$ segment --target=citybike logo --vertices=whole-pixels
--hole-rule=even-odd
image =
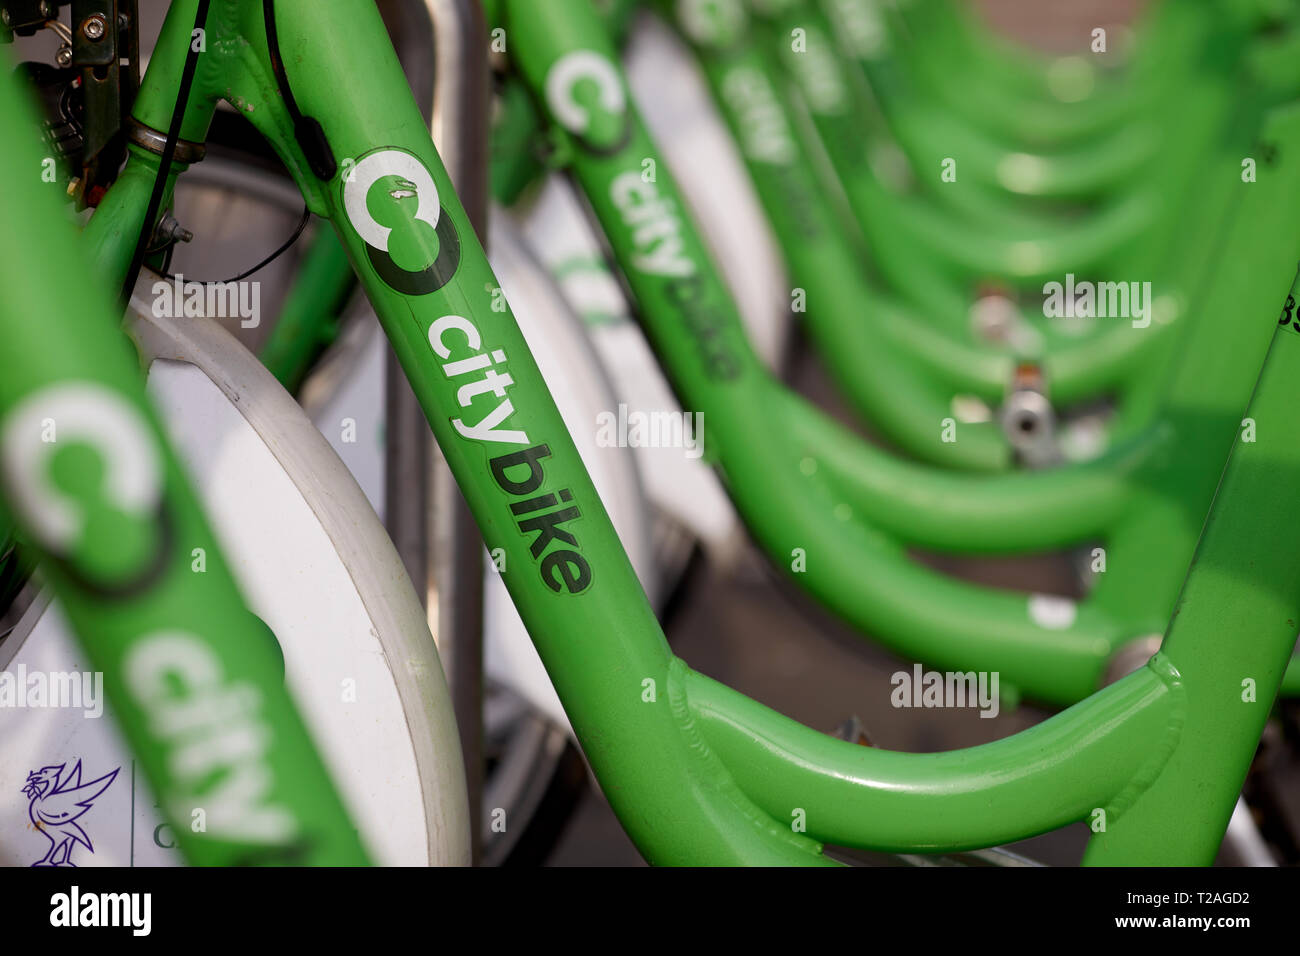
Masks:
[[[793,71],[800,90],[811,113],[825,116],[842,114],[847,111],[850,98],[841,68],[833,53],[833,40],[811,22],[803,27],[806,33],[804,49],[798,51],[791,49],[789,44],[782,45],[786,61]]]
[[[747,26],[747,16],[741,0],[677,0],[675,7],[678,24],[689,39],[699,45],[717,48],[727,48],[737,41]]]
[[[425,295],[444,287],[453,277],[460,263],[460,241],[454,224],[440,204],[438,191],[430,172],[416,156],[402,149],[386,147],[365,154],[341,176],[344,212],[355,231],[366,244],[368,259],[381,279],[394,290],[407,295]]]
[[[634,249],[632,264],[638,271],[665,278],[664,291],[668,305],[680,314],[688,331],[699,346],[710,379],[728,381],[740,374],[740,361],[725,336],[728,326],[725,301],[719,302],[717,282],[708,282],[687,250],[681,221],[673,201],[661,195],[655,182],[646,180],[638,171],[628,170],[615,177],[610,186],[611,199],[631,233]]]
[[[164,499],[163,459],[149,426],[134,406],[109,388],[89,383],[51,385],[24,398],[0,425],[0,476],[12,505],[30,533],[81,588],[108,598],[120,598],[149,586],[166,564],[171,537]],[[275,732],[260,716],[260,694],[255,686],[223,680],[221,662],[201,639],[185,632],[150,633],[132,643],[123,662],[123,682],[144,715],[150,735],[161,739],[169,776],[177,782],[166,799],[173,818],[183,819],[202,807],[206,834],[236,842],[283,844],[296,831],[296,821],[287,811],[259,803],[275,778],[264,760]],[[109,574],[123,564],[127,574]]]
[[[741,135],[741,144],[745,155],[757,161],[780,166],[790,166],[796,159],[796,144],[791,130],[770,80],[758,69],[747,66],[739,66],[726,73],[721,84],[722,96],[736,117]]]
[[[878,57],[886,51],[888,46],[886,29],[882,14],[877,5],[877,0],[826,0],[827,11],[840,35],[844,37],[848,48],[857,58],[868,59]]]
[[[636,165],[614,175],[608,187],[610,199],[628,230],[633,248],[629,264],[638,272],[665,279],[663,290],[667,305],[680,314],[690,335],[699,344],[708,375],[715,380],[730,380],[739,376],[742,362],[725,336],[728,329],[727,301],[719,283],[701,272],[692,249],[675,199],[661,191],[656,177],[644,174],[640,155],[627,160]],[[575,136],[578,146],[594,156],[607,157],[629,145],[634,127],[619,69],[607,56],[589,50],[578,50],[561,57],[552,67],[546,79],[546,99],[556,121]],[[594,111],[582,106],[574,96],[583,80],[593,81],[599,106],[604,113],[599,123],[593,122]]]
[[[575,50],[564,55],[553,64],[547,74],[544,86],[547,103],[556,121],[575,138],[583,149],[595,155],[608,155],[618,152],[630,141],[633,128],[626,92],[619,69],[603,54],[590,50]]]
[[[534,444],[525,430],[506,427],[516,410],[506,392],[515,383],[505,368],[508,360],[504,350],[485,347],[479,328],[465,316],[446,315],[431,323],[427,337],[445,375],[457,383],[456,404],[471,411],[480,397],[496,398],[496,404],[475,422],[466,421],[469,415],[451,419],[451,424],[462,437],[489,444],[526,447],[489,458],[488,466],[498,486],[514,499],[509,505],[517,531],[527,540],[542,581],[551,591],[578,594],[591,585],[592,570],[574,533],[566,527],[583,516],[570,488],[547,489],[543,460],[551,456],[551,449],[544,443]]]
[[[144,590],[164,569],[172,536],[171,519],[163,501],[162,458],[148,424],[128,401],[104,386],[81,382],[52,385],[34,392],[17,404],[0,426],[0,478],[17,513],[34,538],[79,588],[103,598],[122,597]]]
[[[610,195],[625,224],[631,231],[635,251],[632,264],[640,271],[662,276],[685,277],[694,274],[696,268],[694,260],[684,254],[685,245],[681,220],[674,202],[661,195],[655,182],[646,180],[639,172],[630,170],[616,176],[610,184]]]
[[[276,734],[263,715],[261,690],[247,682],[228,679],[221,661],[202,638],[180,630],[147,634],[134,643],[123,660],[123,683],[143,712],[151,734],[162,743],[166,773],[173,783],[164,799],[170,818],[196,825],[200,812],[205,838],[262,846],[290,857],[296,852],[291,843],[299,834],[298,821],[290,810],[269,800],[276,776],[266,760]]]

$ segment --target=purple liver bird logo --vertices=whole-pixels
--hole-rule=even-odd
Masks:
[[[79,759],[70,772],[60,778],[66,764],[49,766],[30,772],[22,792],[29,797],[29,820],[50,842],[50,847],[42,859],[32,864],[33,867],[76,867],[71,858],[74,845],[83,844],[89,852],[94,852],[90,838],[77,822],[93,805],[95,800],[108,789],[118,774],[120,767],[101,777],[85,784],[81,782],[82,765]]]

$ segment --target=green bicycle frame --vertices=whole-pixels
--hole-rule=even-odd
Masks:
[[[1081,37],[1079,54],[1024,63],[1025,50],[985,30],[976,38],[962,23],[971,17],[963,5],[935,0],[824,0],[829,12],[844,11],[839,23],[866,18],[874,43],[858,45],[863,58],[878,62],[887,72],[904,74],[938,102],[1011,145],[1049,146],[1073,143],[1103,135],[1164,101],[1195,73],[1201,42],[1208,30],[1244,27],[1252,30],[1280,25],[1274,0],[1235,0],[1183,3],[1172,0],[1149,4],[1135,27],[1138,40],[1136,55],[1126,63],[1126,51],[1118,47],[1112,34],[1106,53],[1093,52],[1090,34]]]
[[[1244,36],[1218,37],[1213,53],[1180,99],[1145,124],[1162,143],[1150,166],[1160,174],[1122,180],[1116,196],[1095,210],[1067,222],[1047,221],[1032,229],[1012,221],[1017,203],[999,203],[977,221],[955,216],[923,197],[897,191],[882,181],[871,159],[877,152],[898,147],[873,141],[886,138],[882,123],[870,115],[870,94],[853,80],[837,53],[831,26],[812,2],[788,0],[771,26],[768,48],[779,55],[800,87],[814,127],[826,149],[855,217],[870,240],[873,258],[890,282],[920,308],[922,315],[965,333],[975,290],[981,284],[1029,284],[1037,291],[1044,282],[1063,279],[1068,271],[1082,276],[1139,275],[1167,288],[1185,286],[1186,270],[1160,268],[1161,262],[1183,265],[1178,241],[1200,230],[1184,220],[1189,210],[1180,201],[1199,170],[1201,154],[1217,148],[1215,135],[1232,115],[1260,98],[1235,88]],[[947,137],[939,154],[928,153],[915,176],[948,195],[976,196],[980,149],[968,139]],[[1061,332],[1031,311],[1029,317],[1050,344],[1060,344]],[[956,182],[941,182],[941,169],[952,162]],[[788,36],[802,30],[803,44],[796,52]]]
[[[93,272],[67,221],[57,188],[42,181],[33,114],[7,68],[0,80],[0,114],[11,120],[15,134],[0,155],[6,228],[0,231],[5,297],[2,310],[5,359],[0,380],[0,481],[9,507],[84,646],[92,669],[101,672],[120,727],[136,755],[186,858],[196,864],[278,863],[344,865],[365,863],[365,852],[284,685],[283,662],[273,634],[244,606],[220,550],[146,400],[138,363],[97,284],[83,281],[50,284],[51,262],[79,277]]]
[[[1019,359],[1014,354],[972,344],[941,332],[877,290],[864,274],[859,255],[834,207],[819,191],[817,167],[799,135],[794,106],[766,48],[755,43],[740,5],[730,17],[709,17],[695,6],[676,4],[677,24],[695,45],[715,99],[733,133],[792,272],[793,283],[805,292],[805,317],[820,353],[842,390],[875,428],[900,448],[927,462],[976,470],[1005,470],[1013,463],[1013,452],[999,425],[992,422],[964,424],[960,442],[937,441],[934,424],[951,415],[954,396],[969,395],[997,404],[1011,387]],[[1071,342],[1022,359],[1039,361],[1051,400],[1065,406],[1099,394],[1130,391],[1135,378],[1148,376],[1157,350],[1167,348],[1172,325],[1157,323],[1148,329],[1112,328],[1084,343]],[[1223,219],[1233,188],[1215,168],[1212,185],[1195,211],[1210,224]],[[1185,230],[1198,239],[1178,258],[1188,279],[1207,277],[1205,259],[1214,246],[1201,229]],[[1141,414],[1130,413],[1121,422],[1146,424]]]
[[[506,552],[504,577],[606,794],[627,831],[651,863],[825,864],[822,845],[931,852],[983,846],[1024,837],[1078,820],[1106,820],[1089,850],[1093,862],[1207,863],[1221,836],[1291,648],[1300,601],[1297,522],[1287,508],[1268,515],[1246,504],[1300,462],[1286,386],[1300,360],[1289,329],[1281,330],[1252,409],[1266,438],[1234,455],[1165,648],[1148,666],[1029,731],[990,745],[942,754],[910,755],[863,748],[813,732],[696,673],[673,657],[508,308],[501,308],[492,273],[438,159],[373,5],[361,0],[322,7],[299,0],[276,3],[278,33],[293,97],[303,115],[318,118],[338,168],[323,180],[312,173],[270,69],[259,4],[216,0],[208,25],[220,35],[203,56],[181,135],[200,140],[220,95],[240,105],[281,153],[316,213],[331,217],[490,547]],[[613,51],[587,0],[506,3],[504,16],[519,66],[543,88],[563,89],[565,54],[584,53],[612,62]],[[146,203],[155,156],[134,147],[127,167],[86,231],[109,282],[121,276]],[[167,121],[196,0],[174,3],[136,107],[136,118],[155,128]],[[700,349],[695,333],[680,349],[717,374],[727,353]],[[1165,834],[1178,827],[1179,839],[1150,839],[1144,821],[1159,810]],[[67,353],[92,366],[104,356],[73,341]],[[1250,585],[1223,576],[1254,561]],[[1250,702],[1235,703],[1246,678],[1254,691]],[[1203,604],[1195,600],[1209,585],[1222,589]],[[641,281],[642,291],[666,294],[664,285]],[[623,170],[642,181],[639,159]],[[628,113],[633,140],[645,137]]]
[[[904,464],[830,421],[770,377],[750,349],[732,304],[658,152],[632,110],[615,60],[597,62],[591,43],[580,46],[540,17],[516,43],[515,62],[557,130],[583,116],[602,138],[584,149],[570,128],[562,134],[558,153],[570,162],[631,288],[652,342],[685,407],[704,414],[711,436],[704,453],[720,467],[739,511],[773,562],[830,610],[907,657],[957,669],[997,667],[1004,682],[1041,701],[1069,704],[1096,690],[1114,652],[1130,641],[1159,632],[1171,609],[1201,521],[1268,343],[1269,327],[1253,325],[1244,333],[1221,321],[1196,322],[1180,340],[1178,358],[1147,370],[1161,410],[1143,435],[1090,462],[1058,470],[974,479]],[[1300,212],[1300,182],[1268,170],[1259,183],[1243,188],[1242,205],[1224,247],[1239,250],[1199,307],[1206,316],[1265,312],[1286,293],[1300,250],[1294,241],[1277,242]],[[1028,552],[1089,542],[1102,537],[1110,568],[1087,601],[1077,604],[971,586],[928,570],[906,556],[905,545],[972,554]],[[573,56],[574,102],[549,105],[547,75],[529,59],[535,48]],[[1291,146],[1298,130],[1294,111],[1275,115],[1266,134]],[[656,174],[642,182],[629,172],[644,165]]]
[[[940,441],[936,424],[953,414],[954,399],[969,395],[994,405],[1003,399],[1014,380],[1018,359],[1007,351],[965,341],[934,327],[873,287],[863,272],[858,252],[844,228],[844,220],[818,190],[819,173],[800,136],[794,107],[768,49],[755,44],[741,0],[670,3],[678,25],[699,50],[699,60],[720,109],[728,123],[792,271],[793,283],[814,341],[840,387],[877,431],[912,456],[941,465],[977,470],[1003,470],[1012,463],[1012,451],[1000,427],[992,422],[963,422],[960,441]],[[1020,357],[1040,364],[1049,397],[1062,407],[1108,393],[1127,400],[1108,438],[1120,441],[1147,427],[1156,408],[1148,383],[1173,331],[1188,322],[1161,321],[1146,329],[1111,328],[1084,341],[1059,340],[1044,354],[1034,349]],[[1186,249],[1168,258],[1179,263],[1188,291],[1212,274],[1209,261],[1217,246],[1210,239],[1236,196],[1233,179],[1214,166],[1193,211],[1201,224],[1182,223]],[[537,170],[529,148],[538,121],[515,82],[504,83],[496,173],[504,201],[509,201]],[[1229,149],[1227,156],[1234,165],[1240,159]]]

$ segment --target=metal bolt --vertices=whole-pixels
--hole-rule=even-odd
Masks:
[[[11,15],[7,8],[0,11],[0,20],[2,20],[5,26],[9,26],[11,22]]]
[[[41,16],[47,19],[53,19],[57,17],[57,13],[54,5],[46,0],[42,0],[39,7],[39,11]]]
[[[190,242],[193,238],[192,232],[182,227],[179,222],[168,212],[161,219],[158,224],[155,235],[157,240],[165,242],[170,241]]]
[[[82,25],[82,31],[85,37],[92,41],[98,41],[104,36],[106,29],[106,25],[105,18],[100,14],[94,14],[86,19]]]
[[[56,53],[56,63],[61,67],[68,67],[72,62],[73,55],[70,47],[65,45],[60,47]]]

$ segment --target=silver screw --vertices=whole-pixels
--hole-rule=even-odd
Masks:
[[[41,15],[47,19],[54,19],[57,15],[55,8],[48,0],[42,0],[39,10]]]
[[[61,67],[66,67],[70,65],[72,61],[72,49],[65,45],[60,47],[56,53],[56,62]]]
[[[87,39],[94,41],[100,40],[105,35],[106,25],[104,17],[100,14],[94,14],[86,19],[82,26],[82,30]]]
[[[180,225],[180,223],[168,212],[161,219],[156,230],[156,234],[159,239],[179,241],[189,243],[193,238],[193,233]]]

